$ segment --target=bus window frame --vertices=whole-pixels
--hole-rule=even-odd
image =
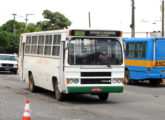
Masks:
[[[125,56],[126,58],[135,59],[146,59],[147,57],[147,41],[138,41],[134,42],[130,41],[132,42],[127,42],[123,43],[125,44]],[[146,56],[142,57],[138,57],[136,56],[137,52],[136,54],[137,50],[136,46],[138,43],[140,43],[144,45],[145,46],[144,55]],[[133,50],[134,56],[133,57],[129,57],[129,52],[130,52],[127,47],[128,44],[132,44],[131,43],[135,44],[133,45],[134,49]],[[143,51],[142,49],[142,53],[143,55]]]
[[[25,41],[25,52],[24,50],[25,54],[25,55],[32,56],[44,57],[48,57],[59,58],[60,56],[60,51],[59,49],[58,55],[53,55],[53,47],[58,46],[60,50],[60,47],[62,35],[58,33],[56,34],[38,34],[30,35],[26,35],[26,40],[27,42],[27,37],[30,37],[30,44],[27,44]],[[51,47],[51,51],[50,55],[45,55],[45,48],[47,44],[46,43],[46,36],[48,36],[51,35],[52,37],[52,41],[50,45],[49,43],[49,47]],[[43,53],[41,54],[38,53],[38,48],[41,44],[39,44],[39,38],[40,36],[44,36],[44,43],[42,45],[43,47]],[[32,53],[32,46],[35,44],[32,44],[32,37],[33,37],[36,36],[37,38],[37,43],[34,45],[36,45],[36,49],[35,53]],[[58,44],[54,44],[54,36],[58,36],[59,40],[60,43]],[[26,50],[26,46],[29,46],[30,48],[29,52],[27,54]]]

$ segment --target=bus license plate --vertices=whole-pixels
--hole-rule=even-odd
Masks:
[[[92,88],[92,91],[95,92],[100,92],[101,90],[101,88]]]
[[[9,68],[5,68],[5,70],[11,70]]]

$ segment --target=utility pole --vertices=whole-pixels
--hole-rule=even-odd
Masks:
[[[162,37],[164,37],[164,0],[162,0]]]
[[[14,13],[12,14],[14,18],[13,19],[13,32],[15,35],[16,29],[15,20],[15,16],[18,15]]]
[[[35,15],[33,14],[26,14],[26,20],[25,18],[26,26],[25,27],[27,28],[28,16],[31,15]]]
[[[135,1],[134,0],[130,0],[132,1],[132,15],[130,29],[131,27],[131,37],[135,37]]]
[[[90,12],[88,13],[89,23],[89,29],[91,26],[91,19]]]

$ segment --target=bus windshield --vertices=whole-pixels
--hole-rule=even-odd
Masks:
[[[87,38],[75,38],[70,41],[69,49],[68,62],[71,65],[121,65],[123,61],[122,50],[120,42],[117,39],[113,38],[93,38],[95,39]]]

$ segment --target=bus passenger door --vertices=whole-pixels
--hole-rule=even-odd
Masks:
[[[64,90],[65,90],[65,86],[64,75],[64,60],[65,54],[64,53],[65,49],[64,51],[65,46],[64,48],[65,42],[63,41],[61,41],[60,48],[60,69],[59,73],[60,85],[59,87],[61,91]]]
[[[155,49],[155,57],[157,70],[160,74],[161,72],[161,77],[164,78],[165,78],[165,52],[164,54],[165,48],[165,39],[161,38],[157,39],[156,38]]]
[[[155,59],[158,60],[165,60],[165,53],[164,55],[165,47],[165,39],[159,39],[161,40],[156,40],[155,51],[156,49],[155,54]]]
[[[21,38],[19,48],[19,57],[18,61],[19,65],[18,63],[19,75],[19,77],[22,82],[23,80],[23,73],[24,59],[24,54],[25,46],[25,42],[26,38],[24,36],[22,37]]]

